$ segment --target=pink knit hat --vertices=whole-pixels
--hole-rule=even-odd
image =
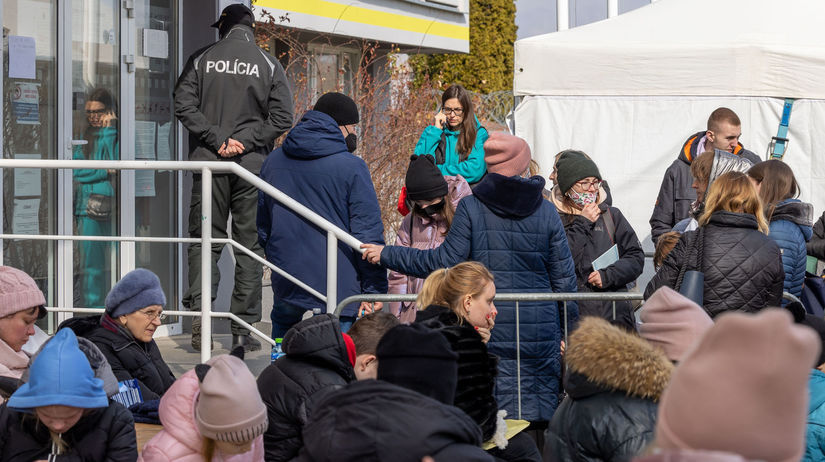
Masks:
[[[713,326],[713,321],[700,306],[667,286],[663,286],[655,292],[645,303],[642,308],[640,317],[643,324],[639,328],[640,335],[653,345],[662,348],[670,361],[681,361],[684,354],[705,332]]]
[[[521,138],[514,136],[504,132],[495,132],[489,135],[488,140],[484,143],[485,159],[487,166],[487,171],[491,173],[496,173],[507,177],[520,175],[527,170],[531,157],[531,151],[526,141]]]
[[[681,364],[676,368],[660,402],[656,430],[656,446],[661,449],[698,449],[736,453],[748,459],[769,462],[798,461],[803,454],[808,403],[807,385],[811,369],[819,353],[820,341],[816,333],[809,328],[794,324],[790,314],[785,310],[767,309],[756,315],[732,313],[722,315],[696,346],[686,354]]]
[[[35,307],[41,307],[45,305],[45,298],[42,291],[38,287],[33,279],[26,273],[18,269],[8,266],[0,266],[0,318]],[[40,308],[39,317],[43,317],[46,313],[45,309]]]
[[[195,410],[195,418],[198,429],[202,436],[213,440],[240,443],[251,441],[265,432],[268,426],[267,410],[260,396],[255,378],[249,370],[242,359],[232,355],[219,355],[207,361],[205,365],[195,366],[200,380],[200,392]]]

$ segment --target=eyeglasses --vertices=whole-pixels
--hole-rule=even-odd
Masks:
[[[459,115],[459,116],[463,114],[463,108],[454,108],[442,107],[442,112],[446,115]]]
[[[100,109],[98,110],[87,110],[85,111],[87,115],[92,116],[99,116],[104,114],[110,110],[104,109]]]
[[[155,320],[155,319],[159,319],[163,322],[167,317],[167,315],[162,312],[150,311],[139,311],[151,322]]]
[[[581,189],[587,190],[592,188],[598,190],[603,182],[600,180],[596,180],[591,182],[589,181],[580,181],[576,183]]]

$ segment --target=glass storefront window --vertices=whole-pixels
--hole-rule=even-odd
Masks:
[[[3,157],[13,159],[58,159],[57,126],[57,113],[56,10],[57,2],[53,0],[3,0]],[[3,232],[17,234],[57,234],[57,172],[53,170],[29,169],[4,169],[2,178],[3,192]],[[48,305],[56,302],[56,243],[47,241],[21,240],[3,240],[3,264],[18,268],[31,275],[46,295]]]

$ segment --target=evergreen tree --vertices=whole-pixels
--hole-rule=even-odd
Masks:
[[[470,29],[469,34],[470,54],[462,54],[414,55],[410,57],[410,63],[415,74],[416,82],[420,82],[427,76],[442,87],[455,83],[459,83],[469,90],[486,94],[491,92],[512,89],[513,78],[514,42],[516,38],[515,11],[515,0],[470,0]]]

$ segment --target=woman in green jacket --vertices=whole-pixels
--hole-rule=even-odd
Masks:
[[[75,210],[77,233],[84,236],[110,236],[116,222],[114,189],[109,179],[109,171],[102,169],[76,169],[73,176],[75,183]],[[109,91],[101,87],[91,92],[85,105],[88,126],[83,137],[89,143],[75,147],[73,154],[74,160],[117,160],[119,156],[119,147],[117,121],[113,97]],[[79,246],[80,305],[84,307],[103,307],[104,298],[109,288],[108,277],[112,244],[108,242],[92,241],[82,241]]]
[[[441,110],[435,116],[433,125],[427,127],[420,137],[414,151],[416,155],[432,154],[435,158],[437,166],[444,176],[462,175],[470,184],[478,183],[486,172],[483,145],[488,137],[488,133],[475,116],[470,95],[461,85],[453,84],[443,93]]]

